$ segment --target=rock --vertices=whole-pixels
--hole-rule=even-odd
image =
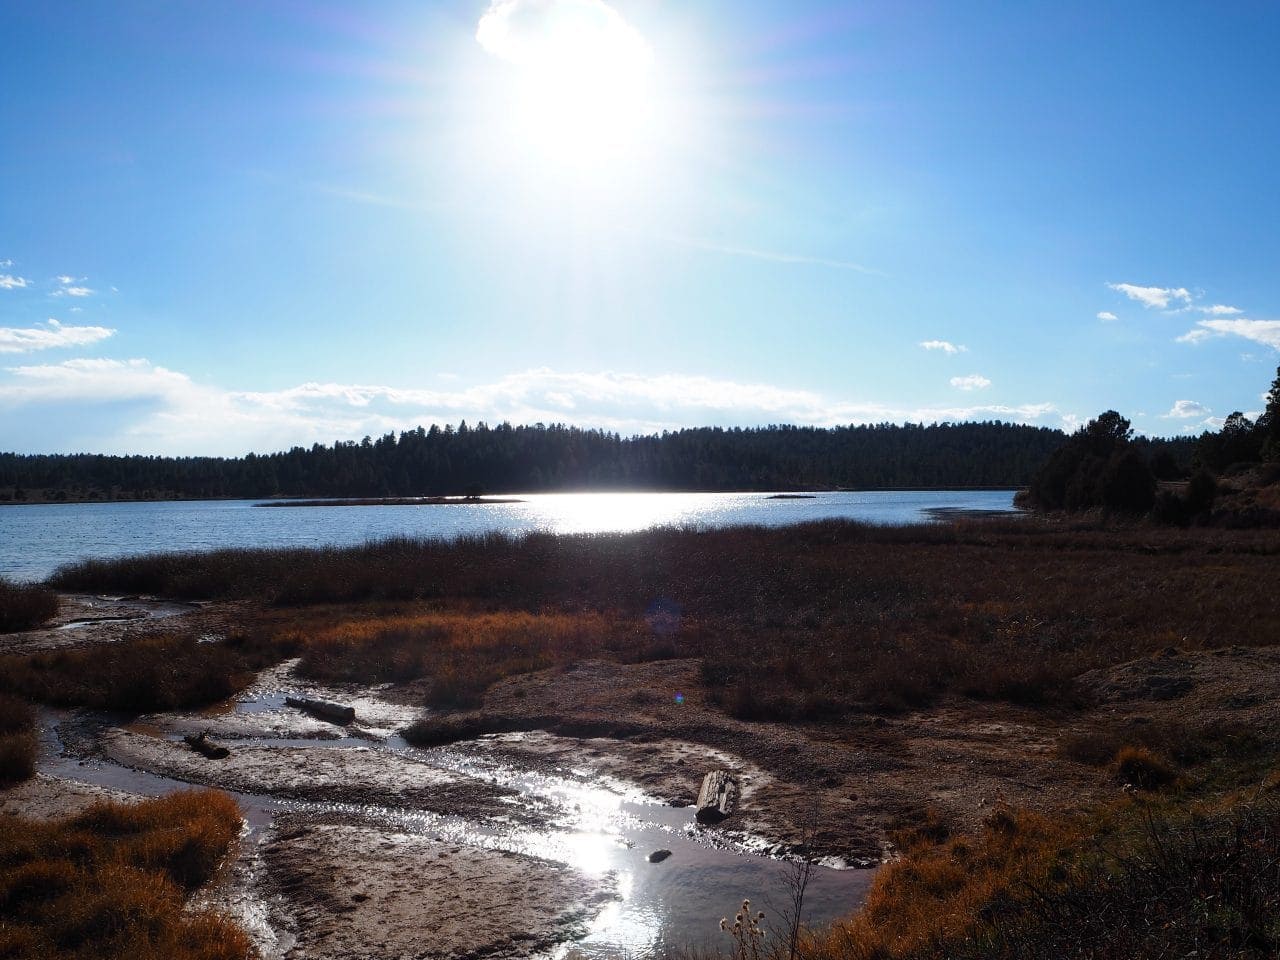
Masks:
[[[286,705],[303,710],[321,719],[340,725],[350,724],[355,718],[354,708],[328,702],[306,698],[291,697],[287,696],[285,700]]]
[[[660,849],[649,854],[648,859],[649,863],[659,863],[669,858],[672,854],[671,850],[664,849]]]
[[[699,822],[711,823],[720,822],[732,813],[737,795],[737,783],[726,770],[713,770],[705,776],[698,796],[696,818]]]
[[[203,732],[198,735],[187,735],[182,739],[194,750],[209,759],[223,759],[230,755],[229,749],[207,739],[207,734]]]

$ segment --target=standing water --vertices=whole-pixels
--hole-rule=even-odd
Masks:
[[[778,526],[835,518],[878,524],[930,523],[939,511],[1013,512],[1013,490],[998,491],[889,491],[821,493],[794,499],[763,493],[595,493],[526,495],[511,503],[489,503],[259,508],[260,501],[201,501],[18,505],[0,505],[0,576],[24,580],[44,579],[60,565],[78,560],[155,552],[264,547],[276,548],[351,545],[394,536],[451,538],[497,532],[515,534],[532,531],[571,533],[631,532],[657,526],[721,527],[744,524]]]

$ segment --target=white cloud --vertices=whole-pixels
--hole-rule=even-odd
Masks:
[[[952,386],[964,391],[969,391],[985,389],[991,385],[992,381],[978,373],[965,376],[960,376],[951,378],[950,383]]]
[[[1198,344],[1215,336],[1211,331],[1199,328],[1195,328],[1176,338],[1175,342],[1193,344]]]
[[[1197,327],[1176,338],[1177,342],[1197,344],[1212,337],[1233,335],[1280,350],[1280,320],[1218,319],[1206,319],[1197,322]]]
[[[60,275],[55,278],[59,284],[66,286],[72,285],[77,282],[77,278],[67,275]]]
[[[0,289],[18,289],[28,287],[28,280],[22,277],[6,274],[0,274]]]
[[[959,345],[943,340],[927,340],[919,343],[919,346],[930,351],[940,350],[950,355],[967,352],[968,348],[963,345]]]
[[[605,61],[610,68],[616,68],[618,59],[646,65],[652,57],[649,47],[641,35],[612,7],[600,0],[494,0],[478,22],[476,40],[491,55],[521,66],[548,67],[559,70],[583,67],[585,75],[591,65]]]
[[[108,338],[115,333],[114,329],[97,326],[66,326],[51,318],[44,327],[18,328],[0,328],[0,354],[18,354],[48,349],[90,345]]]
[[[1096,314],[1096,318],[1101,321],[1108,322],[1116,321],[1119,319],[1116,314],[1109,311],[1101,311]]]
[[[1186,419],[1198,417],[1205,417],[1211,413],[1211,409],[1196,401],[1190,400],[1177,400],[1167,414],[1162,416],[1167,419]]]
[[[1200,312],[1212,316],[1234,316],[1242,314],[1243,310],[1232,306],[1220,304],[1216,304],[1211,306],[1195,308]]]
[[[85,358],[76,358],[56,364],[30,365],[7,368],[14,377],[14,382],[0,385],[0,404],[18,406],[40,401],[62,402],[71,401],[90,403],[94,402],[178,396],[192,382],[184,375],[156,366],[143,359],[124,360]]]
[[[139,359],[126,361],[79,359],[61,363],[10,368],[8,380],[0,379],[0,411],[72,403],[85,415],[97,413],[113,418],[111,427],[98,427],[88,439],[61,437],[68,448],[92,447],[104,451],[231,454],[379,434],[434,423],[484,420],[490,423],[570,422],[633,434],[711,424],[748,426],[775,423],[829,426],[854,423],[1004,420],[1037,424],[1055,416],[1057,408],[1048,403],[913,408],[882,403],[832,399],[811,391],[677,374],[650,376],[613,372],[559,372],[546,369],[527,370],[484,384],[435,389],[311,382],[279,391],[234,392],[197,384],[184,375]]]
[[[57,297],[65,296],[78,297],[78,298],[91,296],[95,291],[85,286],[75,285],[63,285],[51,295]]]
[[[5,269],[10,268],[14,265],[14,261],[11,259],[0,259],[0,269]]]
[[[1127,283],[1107,283],[1108,287],[1123,294],[1130,299],[1142,303],[1145,308],[1167,308],[1171,302],[1176,301],[1184,303],[1190,303],[1193,295],[1185,288],[1173,288],[1145,287]]]

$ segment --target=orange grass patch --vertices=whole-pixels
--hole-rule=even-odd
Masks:
[[[188,791],[134,804],[97,803],[77,816],[51,823],[14,817],[0,817],[0,956],[8,958],[75,958],[79,960],[160,960],[246,960],[256,954],[244,933],[226,919],[211,913],[185,910],[185,897],[213,876],[240,832],[241,817],[233,799],[217,791]]]

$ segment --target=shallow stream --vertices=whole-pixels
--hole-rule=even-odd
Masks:
[[[250,856],[278,813],[315,813],[430,837],[465,847],[512,852],[564,863],[612,888],[615,896],[590,923],[585,936],[560,948],[558,956],[651,957],[663,946],[730,947],[717,924],[746,897],[776,921],[789,903],[787,889],[796,864],[759,852],[768,846],[763,841],[696,824],[693,807],[674,807],[593,769],[588,761],[577,767],[543,766],[511,749],[523,738],[547,738],[540,733],[480,739],[419,751],[394,732],[397,706],[366,699],[371,724],[340,727],[327,725],[295,735],[274,736],[273,726],[286,727],[301,714],[282,704],[286,689],[254,689],[206,717],[234,722],[266,721],[262,735],[218,737],[234,751],[270,747],[293,751],[369,750],[388,761],[410,759],[440,773],[488,785],[510,814],[461,810],[444,815],[404,806],[285,799],[251,791],[233,790],[250,826],[245,856]],[[189,786],[187,782],[107,760],[91,747],[96,737],[116,726],[109,718],[49,712],[45,716],[44,748],[40,768],[46,774],[141,795],[158,795]],[[873,871],[815,866],[804,896],[804,922],[819,926],[850,913],[861,902]],[[230,898],[267,953],[282,956],[292,942],[261,929],[269,912],[250,895]],[[124,728],[130,733],[180,743],[181,733],[164,714]],[[671,851],[661,863],[650,862],[650,853]],[[240,877],[252,876],[261,867],[250,864]],[[188,728],[200,717],[184,717]],[[314,696],[314,688],[295,691]]]

